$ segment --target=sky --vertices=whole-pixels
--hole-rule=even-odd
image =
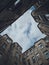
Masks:
[[[26,50],[32,46],[33,46],[34,43],[40,39],[44,37],[45,37],[45,35],[41,33],[37,26],[38,24],[38,22],[37,24],[31,15],[32,10],[34,10],[34,7],[32,7],[27,11],[18,19],[5,30],[1,33],[1,35],[8,34],[9,36],[9,38],[10,36],[13,41],[14,42],[18,42],[21,47],[23,48],[22,52],[26,51]]]

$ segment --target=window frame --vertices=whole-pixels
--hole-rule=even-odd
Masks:
[[[39,45],[38,43],[38,47],[41,49],[45,48],[44,47],[44,46],[41,42]]]
[[[49,51],[47,50],[46,50],[43,52],[46,59],[49,59]]]
[[[34,55],[32,58],[33,63],[36,63],[36,59]]]

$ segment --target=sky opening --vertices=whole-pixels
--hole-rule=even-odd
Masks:
[[[37,24],[31,15],[32,10],[34,10],[34,7],[33,6],[27,11],[18,19],[5,30],[1,33],[1,35],[8,34],[10,36],[8,37],[12,37],[11,38],[14,42],[18,42],[21,47],[23,48],[22,52],[26,51],[26,50],[32,46],[33,46],[34,42],[35,42],[40,39],[44,37],[45,37],[45,35],[41,33],[37,26],[38,22]]]

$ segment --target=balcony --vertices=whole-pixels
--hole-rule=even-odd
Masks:
[[[38,24],[38,27],[42,33],[44,33],[49,36],[49,26],[45,24],[40,24],[42,23]]]

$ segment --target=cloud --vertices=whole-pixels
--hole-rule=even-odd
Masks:
[[[34,43],[35,42],[41,38],[43,38],[45,35],[41,33],[37,26],[37,24],[31,15],[31,11],[34,10],[32,8],[30,9],[25,13],[18,19],[10,26],[4,31],[1,33],[1,35],[6,34],[7,34],[12,38],[14,42],[18,42],[21,46],[23,48],[23,52],[32,46]]]
[[[31,29],[32,23],[31,22],[28,22],[27,26],[28,25],[27,29],[25,29],[24,34],[26,34],[29,38],[29,36]]]

